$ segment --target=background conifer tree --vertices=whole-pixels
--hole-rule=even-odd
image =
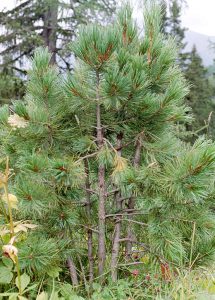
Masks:
[[[165,1],[161,1],[161,4],[163,8],[162,30],[165,34],[170,35],[174,38],[177,44],[178,48],[178,62],[183,71],[184,67],[185,69],[188,54],[185,50],[186,45],[185,40],[185,36],[186,28],[183,28],[182,25],[181,16],[183,7],[186,5],[186,1],[175,0],[169,1],[163,0]]]
[[[203,65],[201,57],[198,55],[195,45],[188,57],[187,68],[186,66],[185,73],[186,78],[191,84],[190,92],[187,97],[187,101],[188,105],[192,108],[193,113],[195,116],[195,121],[190,129],[199,133],[199,134],[206,133],[210,134],[210,136],[214,136],[214,115],[213,117],[214,106],[212,100],[214,93],[214,89],[209,80],[207,76],[207,70]]]
[[[93,0],[87,1],[72,1],[44,0],[38,1],[32,0],[24,1],[22,0],[17,2],[14,8],[0,12],[0,18],[1,34],[0,38],[1,52],[2,57],[10,55],[10,59],[1,62],[1,66],[9,65],[13,69],[22,73],[26,71],[26,58],[31,56],[35,47],[42,45],[47,46],[52,55],[51,62],[53,63],[58,62],[61,68],[70,69],[71,65],[71,58],[62,51],[66,44],[73,39],[80,24],[85,24],[87,20],[90,21],[101,18],[104,20],[114,12],[116,4],[114,0],[110,0],[106,1],[102,0],[97,1]]]
[[[163,9],[162,31],[166,34],[172,36],[176,41],[178,48],[178,62],[187,79],[191,86],[189,95],[186,97],[187,105],[191,107],[195,116],[195,120],[192,126],[187,125],[186,127],[188,131],[185,135],[186,139],[195,140],[196,136],[211,132],[209,136],[214,137],[214,120],[213,111],[214,109],[212,100],[214,93],[213,85],[209,79],[209,76],[206,67],[203,66],[202,60],[198,53],[195,45],[191,51],[187,53],[186,48],[185,37],[186,29],[182,27],[181,20],[182,9],[185,8],[187,3],[184,1],[174,0],[172,1],[161,1]],[[193,133],[189,132],[193,130]],[[190,136],[194,135],[193,138]]]

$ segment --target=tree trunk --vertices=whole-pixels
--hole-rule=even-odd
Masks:
[[[138,168],[140,164],[141,157],[142,143],[142,138],[140,135],[137,140],[136,145],[135,153],[133,163],[134,168]],[[131,222],[128,223],[127,234],[127,238],[128,240],[126,244],[126,254],[127,258],[130,258],[132,253],[132,244],[131,240],[133,239],[132,226]],[[131,214],[133,209],[135,208],[135,199],[133,195],[129,200],[128,203],[128,208]],[[133,217],[128,213],[128,219],[130,219]]]
[[[59,1],[55,0],[50,3],[52,4],[47,4],[47,8],[45,13],[43,17],[44,27],[42,35],[44,41],[44,45],[49,48],[48,49],[51,54],[52,54],[50,62],[51,64],[55,64],[56,62],[57,42],[57,35],[58,15],[58,2]]]
[[[67,264],[69,269],[71,279],[73,286],[77,286],[78,284],[77,272],[73,261],[71,257],[70,256],[67,260]]]
[[[117,267],[119,254],[120,244],[121,224],[122,220],[122,216],[118,216],[118,217],[116,220],[116,222],[114,230],[113,244],[112,248],[111,267],[111,271],[113,283],[117,281],[117,274],[118,272]],[[119,211],[123,208],[122,207],[121,195],[120,191],[117,191],[115,194],[116,210]],[[117,148],[121,149],[117,151],[119,156],[121,156],[121,151],[123,134],[121,132],[117,137]]]
[[[87,159],[84,160],[86,177],[85,181],[86,193],[86,197],[87,203],[86,208],[88,220],[88,224],[89,228],[87,231],[88,241],[88,251],[89,269],[89,282],[92,283],[94,278],[93,270],[94,268],[93,249],[93,241],[92,230],[90,229],[91,225],[91,193],[89,192],[90,188],[89,175],[89,168]]]
[[[98,214],[99,222],[98,227],[99,231],[98,238],[98,273],[100,277],[103,273],[105,264],[106,255],[105,240],[105,203],[106,199],[105,188],[105,168],[104,164],[100,162],[99,164],[98,171],[98,183],[99,201]],[[103,129],[101,123],[101,113],[100,100],[99,89],[100,79],[99,72],[97,72],[97,108],[96,112],[97,126],[97,139],[98,149],[101,150],[103,146],[104,142]]]

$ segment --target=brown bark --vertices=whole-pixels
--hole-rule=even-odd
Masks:
[[[140,164],[141,157],[142,143],[142,139],[141,135],[140,135],[137,140],[136,145],[134,158],[133,163],[134,168],[138,168]],[[127,230],[127,236],[128,240],[126,244],[126,255],[129,259],[132,253],[132,244],[131,240],[133,239],[132,226],[131,222],[129,222]],[[132,211],[134,209],[135,205],[135,197],[133,196],[129,199],[128,204],[128,209]],[[128,211],[128,219],[131,219],[132,217],[132,216]]]
[[[112,248],[111,267],[111,271],[112,279],[114,282],[117,281],[117,267],[119,254],[120,244],[121,225],[122,219],[122,215],[119,215],[116,220],[115,228],[114,231],[113,244]],[[115,194],[116,210],[119,211],[122,209],[122,203],[121,198],[120,191],[116,191]],[[121,150],[119,150],[117,151],[119,156],[121,156],[122,140],[123,136],[121,132],[117,137],[117,148]]]
[[[42,35],[44,42],[45,46],[48,47],[49,52],[52,54],[50,62],[51,64],[55,64],[56,62],[57,42],[57,36],[58,8],[58,2],[59,1],[56,0],[52,1],[51,5],[49,4],[45,13],[43,17],[44,27]]]
[[[98,192],[99,196],[98,215],[99,222],[98,223],[99,234],[98,235],[98,273],[100,277],[103,274],[104,270],[106,256],[105,237],[105,204],[106,200],[105,185],[105,168],[104,164],[100,162],[99,164],[98,171]],[[104,142],[103,129],[101,123],[101,113],[100,100],[99,89],[100,79],[99,72],[97,72],[97,107],[96,111],[97,127],[97,139],[98,149],[101,150],[103,146]]]
[[[67,264],[69,269],[71,281],[72,281],[73,286],[77,286],[78,285],[78,281],[77,272],[73,261],[71,257],[70,256],[67,260]]]
[[[86,177],[85,181],[86,195],[86,201],[87,201],[86,205],[86,209],[88,220],[88,227],[87,231],[88,241],[88,251],[89,269],[89,282],[92,283],[94,278],[93,270],[94,268],[93,249],[93,236],[91,228],[91,197],[90,188],[89,173],[89,169],[87,159],[84,160],[84,161]]]

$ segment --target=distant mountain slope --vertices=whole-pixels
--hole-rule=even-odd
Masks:
[[[215,37],[211,37],[206,35],[191,31],[186,31],[186,35],[185,37],[187,44],[186,49],[184,50],[190,51],[192,48],[194,44],[195,44],[198,51],[203,60],[204,65],[207,66],[213,64],[213,60],[215,57],[215,50],[211,49],[210,50],[210,45],[209,41],[215,42]]]

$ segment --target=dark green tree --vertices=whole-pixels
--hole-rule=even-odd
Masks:
[[[4,11],[0,13],[0,25],[1,31],[0,40],[1,52],[0,52],[2,59],[6,55],[11,58],[1,62],[1,67],[8,65],[16,71],[25,72],[27,67],[25,59],[31,56],[35,47],[42,45],[47,46],[52,55],[51,62],[57,62],[61,68],[70,69],[72,64],[71,57],[68,52],[62,52],[62,48],[73,39],[77,31],[78,26],[99,18],[104,20],[114,12],[116,5],[115,0],[87,0],[82,1],[76,0],[71,1],[67,0],[62,1],[56,0],[20,0],[13,9]]]
[[[13,74],[2,72],[0,75],[0,105],[6,103],[10,103],[11,101],[11,99],[20,99],[23,97],[25,88],[24,87],[23,81],[18,77],[13,75]]]
[[[173,36],[177,44],[179,52],[178,57],[178,61],[182,69],[183,69],[186,63],[187,55],[188,54],[184,52],[186,44],[184,41],[186,28],[182,28],[181,15],[183,6],[185,3],[184,1],[176,0],[168,1],[162,0],[161,3],[162,3],[163,11],[163,24],[162,28],[164,33]]]
[[[11,59],[7,57],[9,56],[4,56],[3,61],[5,65],[0,73],[0,104],[6,103],[10,103],[11,99],[21,99],[24,95],[24,84],[22,78],[15,76],[14,71],[14,70],[10,68],[11,67],[7,65],[7,61]]]
[[[198,131],[198,134],[209,133],[209,129],[212,137],[214,134],[214,122],[213,113],[211,116],[210,114],[214,109],[212,99],[214,93],[214,89],[208,79],[207,71],[204,67],[201,59],[197,52],[195,46],[190,53],[185,52],[186,43],[184,42],[185,34],[186,29],[182,27],[181,20],[181,13],[184,3],[178,0],[174,0],[172,1],[163,1],[164,12],[163,19],[163,30],[165,33],[174,37],[177,43],[179,51],[178,58],[178,62],[187,79],[191,86],[190,92],[187,98],[187,104],[192,108],[195,117],[195,121],[192,126],[187,126],[188,131]],[[194,133],[192,140],[195,140],[196,136]],[[210,125],[208,128],[208,121],[209,121]],[[201,128],[205,128],[202,131]]]
[[[185,73],[186,78],[190,84],[190,92],[186,99],[187,99],[187,103],[192,109],[195,119],[194,123],[189,128],[194,132],[198,132],[199,134],[208,133],[213,138],[215,133],[214,128],[215,125],[214,120],[215,116],[213,114],[215,107],[212,100],[214,95],[214,88],[211,84],[207,77],[207,70],[203,65],[201,57],[198,55],[195,45],[188,57],[188,61]]]
[[[71,70],[74,60],[66,44],[74,39],[79,25],[95,20],[99,20],[103,22],[110,18],[116,7],[116,0],[87,0],[82,1],[76,0],[72,1],[66,0],[62,1],[54,0],[43,0],[39,1],[33,0],[19,0],[13,9],[0,12],[0,53],[1,57],[0,64],[0,72],[1,82],[0,91],[1,103],[11,101],[11,99],[19,99],[23,94],[23,88],[26,72],[29,66],[28,60],[32,55],[35,47],[42,45],[47,46],[52,55],[50,63],[57,63],[61,69]]]

